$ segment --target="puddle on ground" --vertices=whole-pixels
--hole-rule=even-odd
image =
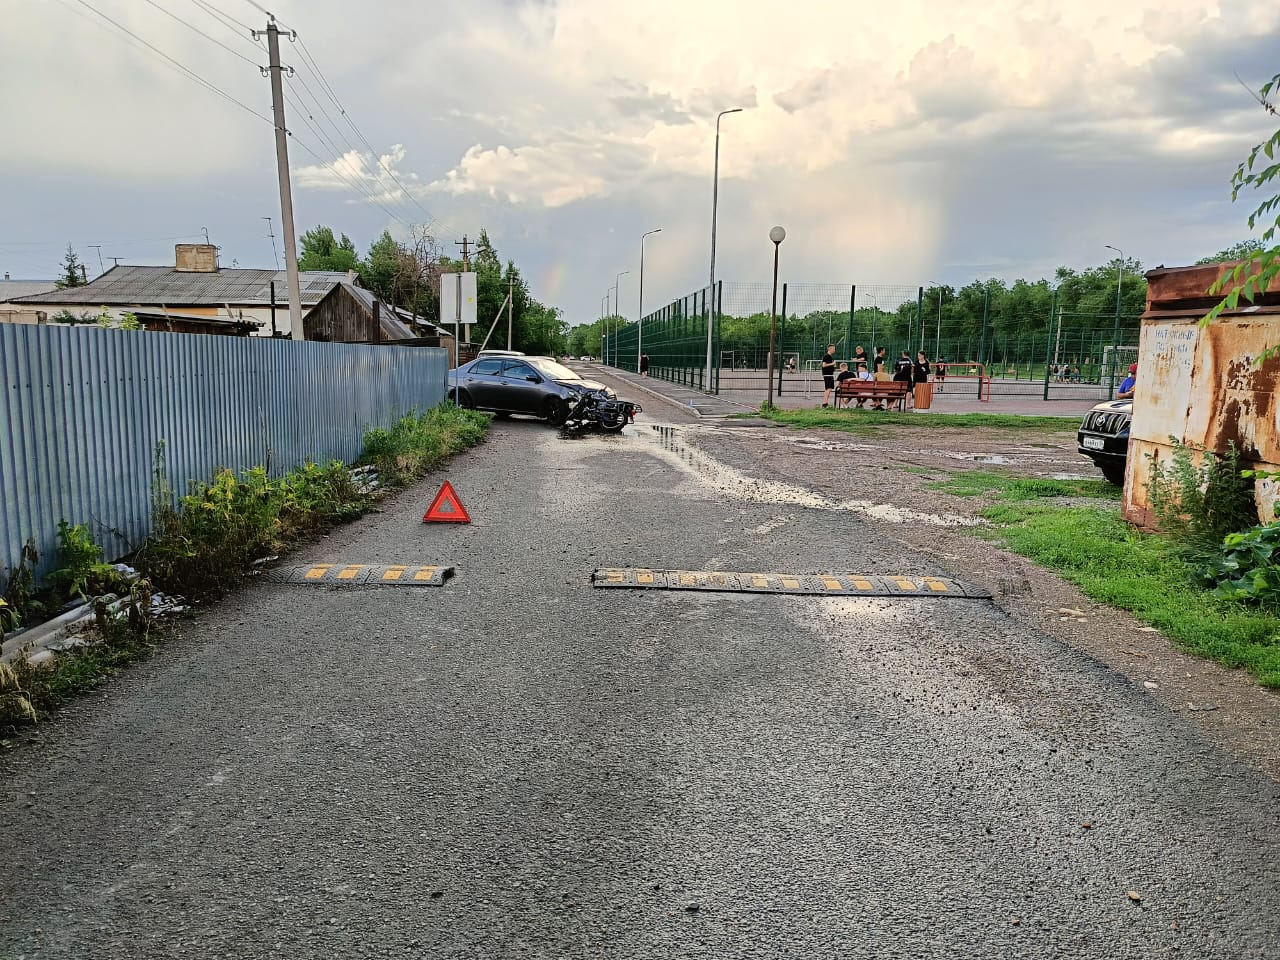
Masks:
[[[691,474],[701,483],[729,497],[744,502],[777,505],[787,504],[824,510],[834,510],[858,513],[889,523],[922,523],[939,526],[975,526],[981,524],[980,520],[947,514],[932,514],[864,500],[835,501],[799,486],[783,482],[753,478],[687,445],[684,441],[684,428],[650,424],[650,432],[638,431],[636,436],[650,443],[660,455],[674,462]]]

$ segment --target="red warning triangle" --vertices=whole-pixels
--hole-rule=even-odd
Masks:
[[[471,519],[469,515],[451,484],[446,480],[435,497],[423,518],[423,522],[439,522],[470,523]]]

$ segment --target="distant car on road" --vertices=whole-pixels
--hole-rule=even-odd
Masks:
[[[578,359],[583,362],[593,362],[595,357],[590,356],[582,356]]]
[[[603,391],[608,398],[616,399],[615,394],[601,383],[584,379],[577,373],[549,357],[503,356],[482,356],[449,372],[449,397],[461,407],[495,412],[501,415],[525,414],[541,418],[559,427],[569,412],[570,402],[585,391]]]
[[[1132,410],[1132,400],[1108,400],[1097,404],[1084,418],[1078,432],[1078,451],[1093,460],[1108,481],[1117,485],[1123,485],[1126,465]]]

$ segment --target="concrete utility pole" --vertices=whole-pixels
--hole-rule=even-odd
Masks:
[[[279,48],[279,29],[272,18],[265,31],[268,43],[269,63],[268,70],[271,86],[279,187],[289,302],[290,326],[290,338],[294,340],[306,339],[303,328],[299,275],[297,261],[297,246],[291,192],[290,172],[287,148],[287,129],[285,125],[282,73]],[[255,40],[259,34],[255,31]]]
[[[508,338],[507,349],[512,350],[513,310],[514,275],[509,273],[509,290],[507,302],[508,320]]]
[[[463,272],[470,272],[469,257],[469,240],[465,233],[463,239],[459,242],[454,243],[462,248],[463,267]]]

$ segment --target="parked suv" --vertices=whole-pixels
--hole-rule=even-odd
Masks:
[[[1093,460],[1108,481],[1117,485],[1123,485],[1126,465],[1132,409],[1132,399],[1105,401],[1094,406],[1084,418],[1078,432],[1078,451]]]

